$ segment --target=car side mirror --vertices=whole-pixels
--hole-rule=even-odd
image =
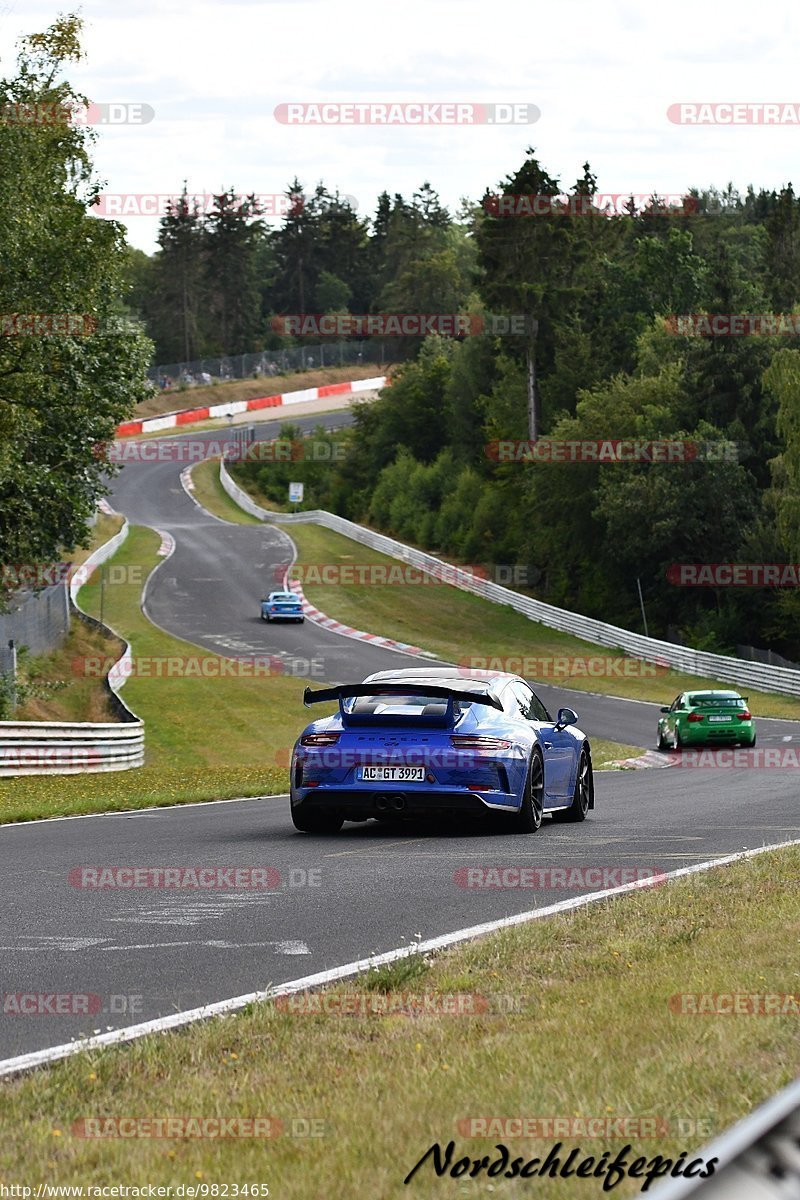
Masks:
[[[663,706],[659,709],[661,713],[666,713],[670,712],[670,710],[669,706]]]
[[[578,715],[571,708],[559,708],[555,728],[560,729],[577,723],[578,719]]]

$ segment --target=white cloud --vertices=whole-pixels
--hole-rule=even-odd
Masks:
[[[672,102],[689,100],[800,101],[795,62],[800,16],[792,7],[766,9],[760,26],[751,4],[676,0],[667,6],[564,0],[551,6],[512,0],[504,6],[471,0],[411,0],[396,7],[364,0],[341,4],[326,0],[133,0],[126,5],[84,0],[87,59],[70,73],[75,85],[94,101],[121,100],[152,104],[157,116],[149,125],[102,130],[94,156],[110,193],[179,192],[184,177],[200,193],[231,185],[239,191],[281,192],[296,174],[309,189],[322,179],[329,188],[357,196],[360,212],[371,212],[379,191],[411,193],[426,177],[453,208],[464,194],[476,198],[516,168],[532,144],[549,172],[569,185],[588,158],[603,191],[676,193],[693,185],[779,186],[790,177],[799,131],[791,127],[690,128],[669,124],[665,111]],[[293,127],[275,122],[272,111],[281,102],[324,100],[530,102],[543,111],[536,125],[507,127]],[[0,70],[11,70],[16,36],[46,27],[66,5],[46,0],[0,0]],[[127,222],[132,244],[152,250],[158,222],[139,216]]]

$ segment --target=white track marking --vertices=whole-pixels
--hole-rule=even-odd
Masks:
[[[505,929],[521,925],[556,914],[581,908],[593,903],[650,886],[647,879],[603,891],[562,901],[553,905],[469,927],[301,978],[275,987],[188,1010],[91,1037],[0,1061],[0,1077],[18,1074],[33,1068],[50,1064],[85,1050],[96,1050],[187,1025],[211,1017],[233,1013],[251,1004],[323,986],[405,958],[417,953],[431,953]],[[667,881],[681,878],[713,868],[750,859],[766,852],[800,844],[799,838],[787,842],[763,846],[678,869],[667,874]]]

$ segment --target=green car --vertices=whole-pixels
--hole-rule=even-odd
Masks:
[[[669,707],[662,707],[657,729],[657,743],[660,750],[711,743],[722,744],[738,743],[750,747],[756,744],[755,723],[747,705],[747,698],[733,691],[708,690],[685,692],[679,695]]]

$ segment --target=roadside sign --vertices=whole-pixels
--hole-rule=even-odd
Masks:
[[[304,484],[301,482],[289,482],[289,503],[300,503],[303,501],[304,491]]]

